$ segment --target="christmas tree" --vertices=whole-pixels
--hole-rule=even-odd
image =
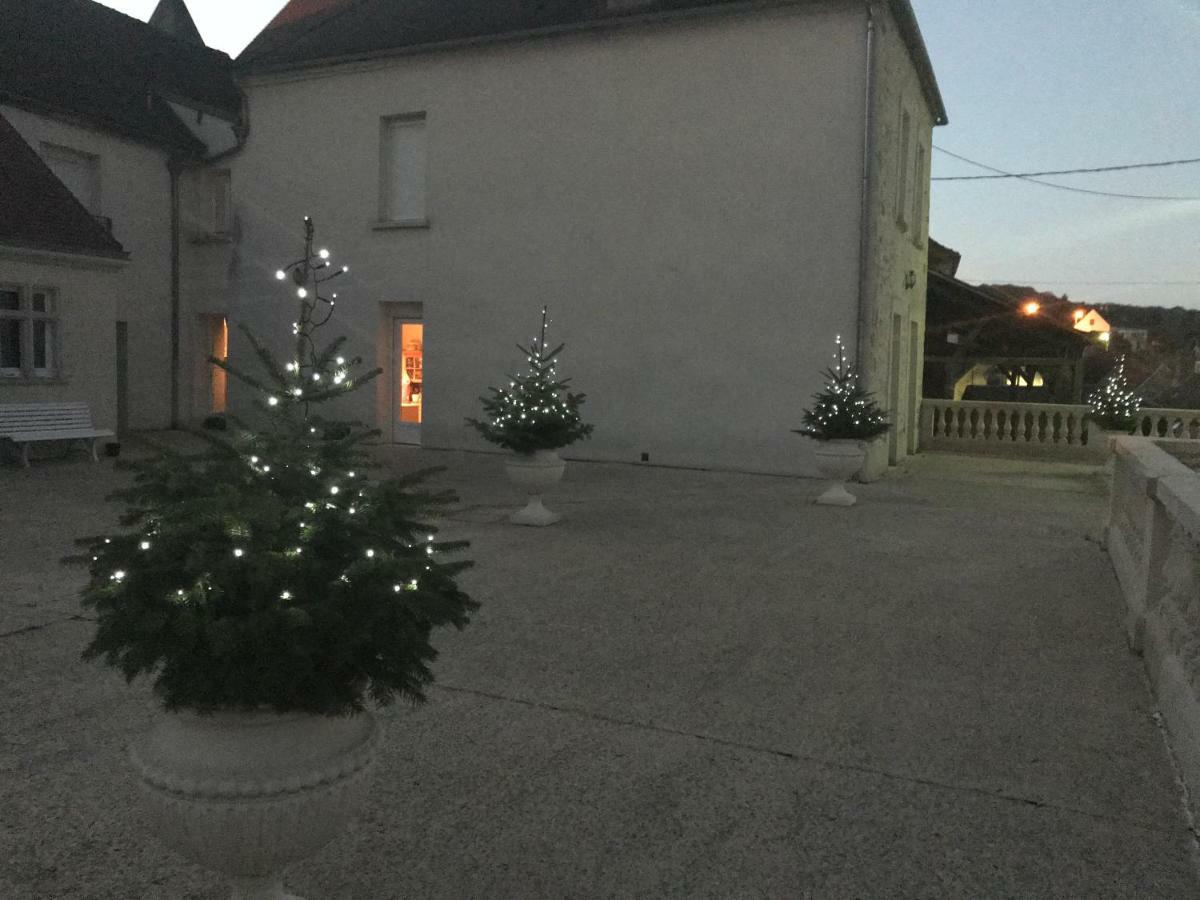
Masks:
[[[803,428],[793,431],[822,441],[843,439],[868,440],[886,432],[891,426],[873,399],[873,395],[860,386],[857,372],[847,358],[840,336],[836,336],[835,365],[824,372],[826,388],[813,396],[813,408],[803,410]]]
[[[1141,399],[1130,390],[1125,373],[1125,356],[1118,359],[1115,367],[1105,380],[1088,398],[1091,419],[1106,429],[1130,431],[1134,424],[1136,414],[1141,405]]]
[[[480,397],[486,417],[485,422],[468,417],[467,422],[481,433],[485,439],[521,454],[560,448],[590,435],[594,426],[582,423],[579,409],[586,395],[569,393],[566,386],[569,379],[556,379],[557,358],[564,345],[546,350],[547,309],[542,307],[540,336],[532,338],[530,348],[518,347],[527,359],[528,369],[525,373],[512,376],[508,388],[490,388],[491,397]]]
[[[436,653],[428,641],[433,627],[449,624],[462,628],[475,604],[457,586],[455,578],[470,562],[443,560],[442,554],[464,548],[465,542],[437,542],[428,520],[455,497],[421,486],[429,471],[374,481],[363,442],[378,434],[358,423],[323,417],[319,410],[378,375],[342,355],[344,337],[319,345],[316,334],[332,317],[337,297],[326,285],[348,269],[332,267],[327,249],[314,250],[312,221],[305,218],[305,254],[275,275],[293,284],[301,309],[291,328],[295,349],[282,364],[251,332],[245,332],[261,366],[256,375],[211,358],[255,392],[256,428],[230,416],[230,439],[201,432],[207,449],[195,454],[165,452],[161,457],[133,464],[134,484],[113,496],[128,503],[122,533],[85,539],[92,574],[82,601],[97,612],[98,628],[84,658],[101,657],[129,679],[149,674],[166,708],[295,710],[330,715],[361,711],[366,696],[382,705],[398,696],[420,702]]]

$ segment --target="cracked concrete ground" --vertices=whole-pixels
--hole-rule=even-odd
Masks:
[[[1124,648],[1117,584],[1097,539],[1104,513],[1104,484],[1096,469],[927,455],[880,483],[856,487],[861,503],[850,510],[812,506],[821,484],[800,479],[576,462],[547,504],[566,517],[549,529],[523,529],[503,521],[517,500],[496,456],[390,448],[380,454],[397,471],[438,463],[462,498],[443,534],[473,541],[465,586],[483,605],[467,631],[443,634],[429,705],[381,712],[388,736],[374,797],[355,826],[289,877],[290,888],[310,899],[579,897],[1195,897],[1200,889],[1191,834],[1139,661]],[[147,690],[78,657],[92,627],[76,605],[82,572],[58,565],[72,537],[111,528],[117,511],[102,498],[125,478],[110,465],[74,458],[0,470],[0,886],[0,898],[221,898],[220,880],[160,847],[142,822],[124,749],[154,715]]]

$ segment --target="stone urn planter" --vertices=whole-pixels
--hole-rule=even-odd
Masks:
[[[131,750],[150,824],[164,842],[191,860],[225,875],[233,885],[232,900],[301,900],[283,892],[282,871],[316,852],[343,829],[364,802],[378,755],[381,728],[369,713],[339,717],[302,713],[220,712],[209,715],[178,712],[162,714],[148,736]]]
[[[548,526],[560,520],[562,515],[551,511],[542,504],[542,495],[546,489],[561,480],[565,469],[565,461],[560,458],[556,450],[539,450],[524,454],[518,453],[511,456],[506,460],[506,471],[511,482],[525,490],[528,496],[527,505],[511,515],[508,520],[514,524],[533,526]]]
[[[830,482],[828,487],[815,501],[819,505],[852,506],[857,502],[857,498],[846,489],[845,484],[863,465],[866,453],[863,441],[847,439],[833,439],[819,442],[814,454],[819,474]]]

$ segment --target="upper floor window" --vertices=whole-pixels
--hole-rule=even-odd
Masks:
[[[42,143],[42,156],[46,164],[87,210],[94,216],[101,216],[101,195],[100,160],[98,156],[55,144]]]
[[[923,245],[926,213],[926,201],[929,182],[926,177],[926,170],[927,150],[923,144],[917,143],[913,172],[912,238],[915,244],[919,246]]]
[[[425,112],[421,112],[381,118],[380,135],[379,218],[382,224],[422,225],[427,223],[426,195],[427,191],[427,145]]]
[[[36,286],[0,285],[0,378],[41,378],[52,377],[58,374],[57,346],[58,324],[56,317],[56,297],[54,289]]]
[[[209,173],[208,184],[208,210],[211,216],[211,232],[216,235],[226,235],[231,231],[232,219],[231,174],[229,170],[217,170]]]
[[[911,208],[911,193],[912,189],[911,178],[912,158],[910,149],[911,141],[911,118],[907,110],[902,110],[898,154],[896,211],[896,221],[901,230],[907,230]]]

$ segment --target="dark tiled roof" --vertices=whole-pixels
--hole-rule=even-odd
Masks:
[[[250,73],[318,65],[456,43],[598,26],[634,17],[751,6],[743,0],[291,0],[237,59],[239,68]],[[913,56],[938,122],[945,122],[945,111],[909,0],[887,0]]]
[[[122,259],[128,256],[122,247],[59,180],[4,116],[0,114],[0,245],[73,253]]]
[[[0,0],[0,101],[42,112],[66,114],[129,137],[185,152],[202,152],[203,146],[174,115],[166,101],[178,101],[236,122],[240,111],[240,95],[232,76],[232,62],[226,54],[179,39],[91,0]]]

